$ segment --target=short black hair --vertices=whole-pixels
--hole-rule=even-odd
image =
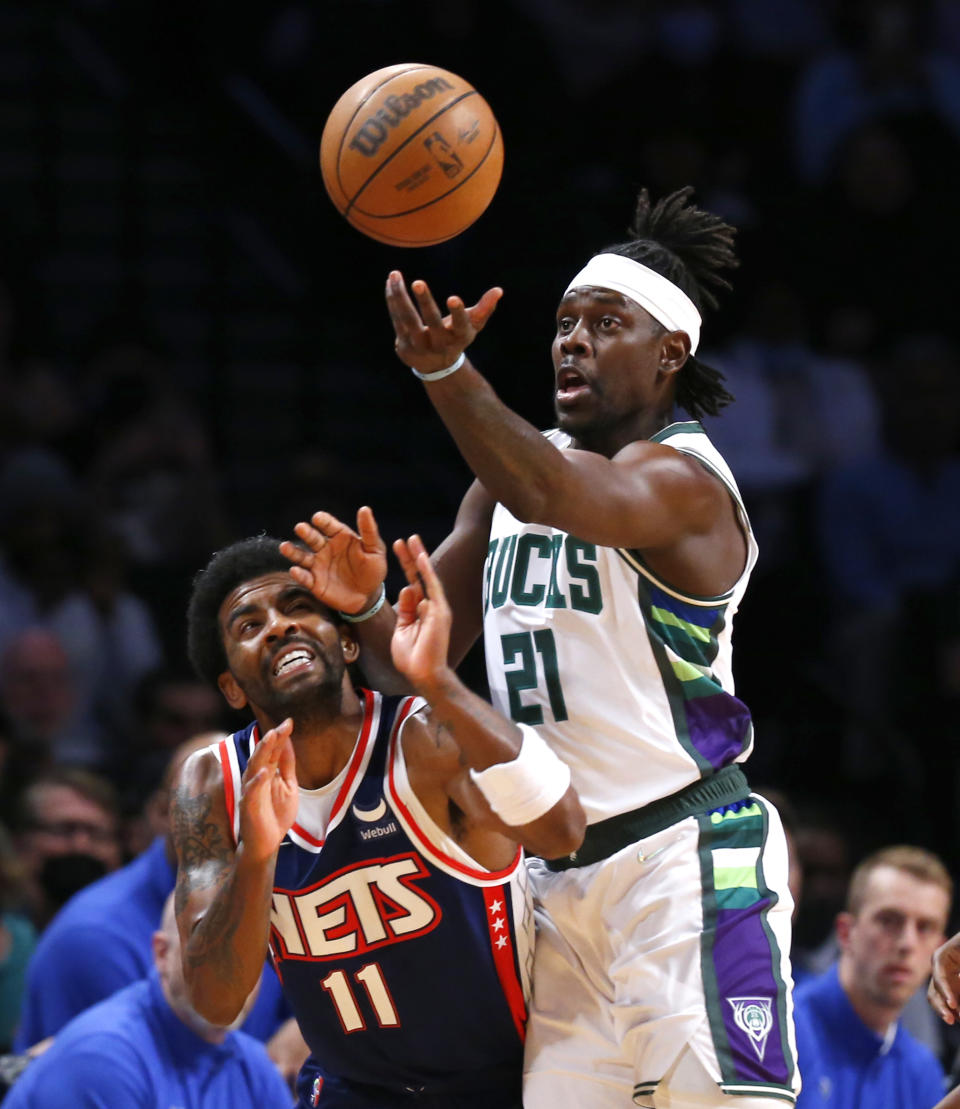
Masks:
[[[688,202],[694,188],[686,186],[652,204],[647,189],[640,190],[632,223],[629,229],[630,240],[606,247],[601,253],[612,253],[627,257],[648,267],[678,286],[703,314],[705,308],[715,309],[718,303],[714,289],[730,290],[731,285],[721,271],[735,268],[740,264],[732,245],[737,230],[718,216]],[[695,420],[704,415],[715,415],[735,398],[724,387],[723,374],[691,355],[677,378],[676,400]]]
[[[187,610],[187,652],[191,663],[199,676],[216,687],[219,676],[228,669],[227,661],[219,626],[219,611],[224,599],[238,585],[270,573],[289,570],[291,564],[279,551],[280,540],[272,536],[261,535],[238,541],[215,553],[205,568],[195,576]]]

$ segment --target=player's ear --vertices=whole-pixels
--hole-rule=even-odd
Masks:
[[[338,629],[345,663],[349,665],[357,661],[360,651],[359,644],[350,631],[346,626],[341,625]]]
[[[662,373],[671,374],[675,373],[683,367],[690,354],[690,337],[685,331],[673,331],[665,334],[661,340],[660,369]]]
[[[218,687],[232,709],[237,710],[244,708],[249,701],[230,671],[224,671],[217,680]]]

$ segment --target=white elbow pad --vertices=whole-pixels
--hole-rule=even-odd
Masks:
[[[523,735],[520,751],[514,760],[493,765],[482,771],[470,770],[470,777],[481,791],[494,813],[505,823],[512,826],[525,825],[542,816],[562,798],[570,784],[570,770],[566,763],[560,760],[531,726],[518,723]]]

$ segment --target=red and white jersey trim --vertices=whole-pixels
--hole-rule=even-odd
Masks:
[[[484,887],[484,898],[487,911],[487,921],[494,964],[513,1020],[521,1040],[525,1040],[527,1009],[524,989],[517,972],[518,963],[509,925],[512,891],[508,885]]]
[[[357,742],[348,762],[342,782],[328,817],[325,805],[313,803],[318,800],[311,791],[301,790],[297,818],[287,835],[290,840],[310,852],[317,853],[321,850],[326,836],[341,820],[370,760],[381,714],[381,703],[379,695],[363,689],[364,715]],[[235,844],[239,842],[239,800],[241,792],[241,774],[235,745],[232,736],[216,745],[216,752],[223,771],[225,800]],[[255,725],[250,734],[247,755],[249,760],[260,740],[259,726]]]
[[[403,828],[414,844],[431,863],[452,876],[475,885],[488,886],[499,885],[510,878],[523,864],[523,849],[518,847],[515,857],[508,867],[498,871],[490,871],[480,866],[452,839],[437,826],[413,792],[407,775],[400,736],[405,721],[427,704],[422,698],[411,697],[398,709],[391,734],[384,787],[386,795]]]

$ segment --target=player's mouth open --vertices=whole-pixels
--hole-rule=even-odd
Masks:
[[[575,369],[571,367],[561,367],[557,374],[556,385],[556,398],[559,403],[572,403],[590,391],[590,387],[585,377]]]
[[[313,660],[313,654],[305,648],[299,647],[282,653],[275,661],[273,665],[273,672],[274,676],[298,672],[311,664]]]

